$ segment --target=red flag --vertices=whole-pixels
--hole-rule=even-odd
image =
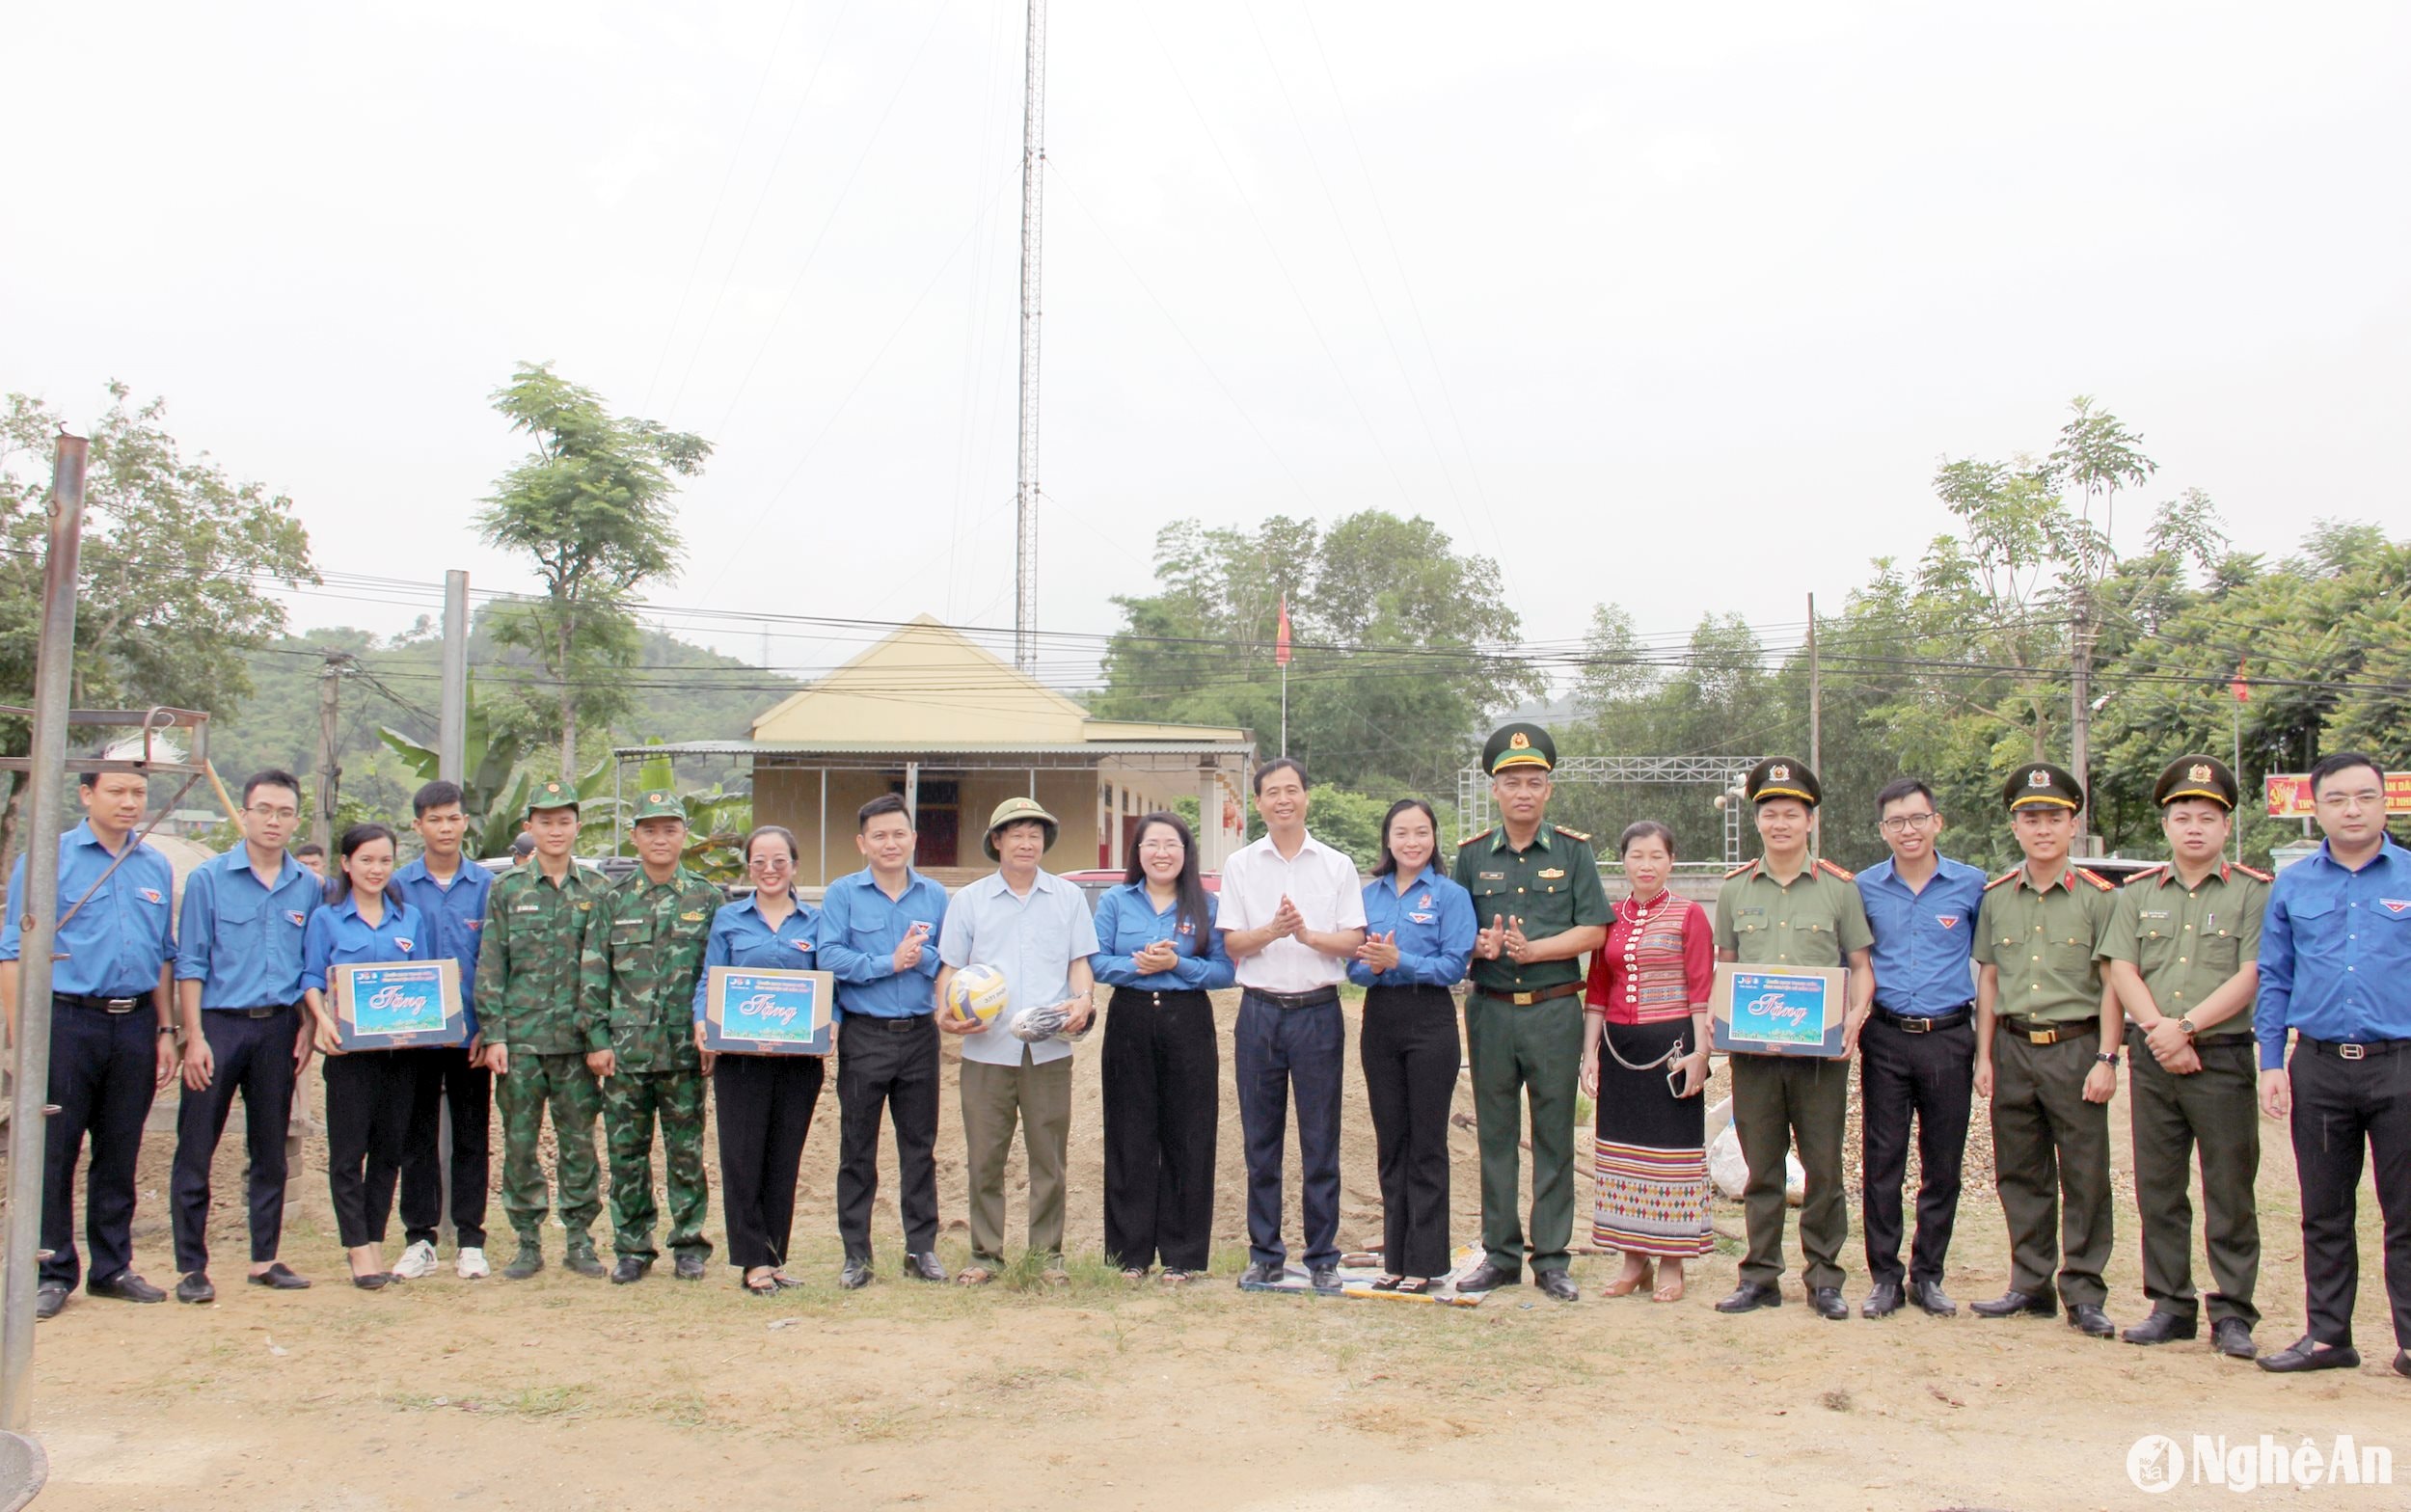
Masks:
[[[2245,673],[2245,663],[2239,661],[2235,675],[2231,684],[2231,691],[2235,701],[2239,703],[2249,702],[2249,686]]]
[[[1286,667],[1291,662],[1291,626],[1287,610],[1285,594],[1280,603],[1274,661],[1278,666]]]

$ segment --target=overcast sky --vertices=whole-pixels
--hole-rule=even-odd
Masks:
[[[1041,628],[1109,632],[1112,595],[1145,590],[1155,530],[1176,518],[1418,511],[1503,564],[1530,639],[1577,637],[1596,601],[1623,601],[1644,632],[1680,631],[1709,608],[1795,623],[1804,590],[1837,604],[1878,552],[1913,553],[1944,521],[1928,484],[1939,457],[2045,448],[2072,394],[2093,393],[2141,432],[2163,471],[2146,500],[2206,489],[2243,547],[2283,552],[2322,514],[2403,524],[2411,9],[2398,5],[1627,5],[1054,1],[1047,67]],[[547,359],[627,412],[702,432],[718,453],[684,497],[685,572],[651,597],[677,606],[997,625],[1011,622],[1022,7],[1008,0],[805,0],[685,7],[512,2],[407,8],[28,4],[12,8],[0,134],[19,166],[13,232],[0,242],[0,383],[88,419],[111,376],[166,398],[178,438],[294,499],[323,569],[427,581],[464,566],[481,590],[528,587],[520,566],[475,542],[470,517],[522,447],[487,405],[516,361]],[[294,621],[396,631],[437,603],[297,597]],[[826,665],[844,645],[782,634],[774,663]],[[758,658],[759,634],[727,633],[721,648]]]

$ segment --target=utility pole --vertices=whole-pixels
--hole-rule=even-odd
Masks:
[[[312,837],[324,850],[330,872],[335,867],[333,823],[340,774],[337,763],[339,682],[343,667],[350,660],[349,653],[330,650],[325,653],[318,692],[319,737]]]
[[[458,783],[464,780],[466,727],[468,709],[467,676],[468,603],[468,574],[460,569],[446,572],[438,743],[439,778]]]
[[[1022,195],[1019,412],[1016,501],[1015,666],[1025,674],[1035,674],[1037,663],[1037,597],[1036,575],[1042,242],[1043,146],[1044,76],[1044,0],[1028,0],[1025,61],[1024,148],[1022,166]]]
[[[1817,618],[1813,592],[1806,595],[1807,610],[1806,650],[1809,673],[1809,742],[1808,762],[1811,770],[1818,773],[1822,782],[1823,767],[1821,753],[1821,672],[1817,637]],[[1821,856],[1821,831],[1811,830],[1811,854]]]
[[[2089,727],[2092,711],[2091,676],[2093,652],[2090,560],[2080,572],[2073,620],[2073,650],[2071,703],[2071,767],[2086,804],[2079,814],[2077,854],[2093,855],[2091,791],[2089,772]]]

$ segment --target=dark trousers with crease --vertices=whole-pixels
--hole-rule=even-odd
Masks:
[[[1862,1101],[1862,1216],[1864,1247],[1872,1283],[1899,1285],[1905,1277],[1899,1255],[1904,1235],[1904,1184],[1912,1116],[1915,1122],[1921,1179],[1916,1201],[1916,1228],[1907,1277],[1913,1282],[1941,1282],[1962,1190],[1964,1149],[1971,1120],[1974,1037],[1972,1023],[1913,1034],[1872,1014],[1862,1029],[1859,1044]]]
[[[242,1095],[246,1114],[247,1195],[251,1260],[259,1265],[276,1259],[281,1240],[286,1173],[285,1144],[295,1086],[294,1049],[299,1023],[290,1007],[256,1019],[238,1011],[203,1011],[199,1016],[215,1066],[209,1088],[202,1091],[183,1090],[177,1117],[177,1144],[171,1175],[171,1217],[177,1270],[186,1274],[207,1270],[206,1231],[213,1157],[236,1094]]]
[[[2154,1310],[2192,1319],[2199,1310],[2190,1265],[2193,1237],[2190,1187],[2197,1149],[2204,1187],[2204,1240],[2213,1288],[2206,1300],[2212,1324],[2232,1316],[2255,1327],[2261,1317],[2254,1301],[2261,1249],[2255,1194],[2260,1149],[2256,1039],[2249,1032],[2201,1037],[2195,1043],[2202,1069],[2180,1076],[2159,1066],[2140,1027],[2128,1026],[2128,1106],[2133,1146],[2145,1291]]]
[[[2043,1047],[2003,1027],[1994,1035],[1994,1084],[1991,1118],[1998,1192],[2012,1244],[2011,1288],[2047,1298],[2055,1286],[2061,1304],[2101,1306],[2108,1300],[2102,1274],[2114,1243],[2107,1104],[2085,1101],[2082,1089],[2099,1047],[2099,1032],[2088,1032]]]
[[[2367,1154],[2383,1218],[2381,1248],[2384,1278],[2397,1347],[2411,1349],[2411,1046],[2351,1062],[2298,1041],[2289,1067],[2292,1098],[2290,1128],[2302,1196],[2303,1249],[2309,1335],[2322,1345],[2350,1345],[2358,1284],[2357,1193]]]
[[[712,1072],[729,1261],[744,1269],[781,1266],[788,1256],[801,1154],[826,1074],[824,1059],[816,1055],[763,1055],[720,1053]]]
[[[840,1024],[836,1079],[841,1120],[839,1163],[835,1188],[837,1224],[846,1257],[868,1262],[873,1258],[869,1230],[879,1188],[879,1136],[883,1111],[892,1127],[897,1158],[899,1213],[908,1254],[927,1254],[935,1250],[938,1217],[934,1152],[939,1111],[939,1040],[934,1012],[900,1018],[850,1015]]]
[[[1367,992],[1359,1050],[1376,1143],[1377,1172],[1384,1203],[1384,1269],[1392,1275],[1429,1278],[1449,1273],[1448,1120],[1462,1064],[1455,999],[1446,987],[1426,986],[1374,986]]]
[[[410,1124],[418,1070],[403,1051],[356,1051],[323,1058],[330,1194],[341,1242],[347,1249],[385,1242]]]
[[[1287,1252],[1282,1234],[1284,1160],[1290,1095],[1294,1089],[1301,1158],[1305,1261],[1310,1269],[1337,1265],[1341,1084],[1344,1060],[1344,1024],[1337,998],[1307,1008],[1287,1008],[1253,991],[1245,991],[1234,1030],[1234,1064],[1245,1148],[1251,1260],[1278,1267],[1286,1263]]]
[[[1820,1058],[1748,1053],[1731,1058],[1734,1127],[1747,1168],[1744,1201],[1747,1250],[1739,1267],[1743,1282],[1777,1284],[1784,1270],[1783,1239],[1787,1210],[1787,1152],[1796,1147],[1804,1174],[1804,1192],[1799,1226],[1803,1261],[1802,1283],[1811,1290],[1840,1286],[1844,1280],[1839,1255],[1847,1238],[1848,1216],[1842,1171],[1849,1073],[1847,1065]]]
[[[74,1176],[87,1134],[92,1144],[84,1208],[93,1280],[109,1282],[130,1269],[137,1165],[144,1126],[155,1094],[157,1023],[150,996],[145,992],[132,1012],[117,1013],[60,1003],[53,1008],[47,1100],[58,1109],[44,1123],[44,1181],[41,1201],[40,1283],[73,1289],[82,1276],[73,1231]]]
[[[1102,1058],[1105,1254],[1110,1264],[1144,1269],[1159,1259],[1167,1270],[1204,1271],[1209,1262],[1214,1166],[1217,1146],[1219,1052],[1211,1003],[1204,990],[1160,992],[1118,986],[1108,1004]]]
[[[409,1058],[414,1067],[414,1101],[400,1185],[399,1207],[407,1241],[435,1243],[443,1211],[444,1158],[440,1134],[442,1113],[448,1107],[450,1120],[451,1216],[458,1247],[483,1249],[490,1172],[490,1133],[493,1093],[492,1072],[469,1062],[466,1046],[441,1046],[393,1052]]]

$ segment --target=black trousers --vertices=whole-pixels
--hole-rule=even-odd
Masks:
[[[2383,1217],[2382,1247],[2383,1271],[2397,1347],[2411,1348],[2411,1046],[2351,1062],[2300,1040],[2289,1066],[2292,1096],[2291,1134],[2302,1196],[2303,1253],[2310,1337],[2325,1345],[2350,1345],[2360,1267],[2356,1241],[2357,1193],[2367,1150]]]
[[[406,1054],[390,1051],[357,1051],[323,1058],[330,1193],[341,1244],[347,1249],[385,1241],[410,1126],[417,1070]]]
[[[1108,1262],[1125,1268],[1162,1264],[1168,1270],[1204,1271],[1209,1265],[1214,1165],[1217,1148],[1219,1050],[1210,999],[1203,990],[1161,992],[1118,986],[1109,1000],[1102,1055],[1104,1159],[1104,1247]]]
[[[743,1269],[782,1266],[789,1251],[800,1158],[826,1071],[822,1056],[722,1054],[718,1056],[712,1072],[728,1256],[731,1263]]]
[[[203,1011],[199,1016],[215,1065],[210,1086],[203,1091],[183,1090],[177,1120],[177,1145],[171,1174],[171,1221],[178,1272],[203,1272],[207,1266],[206,1224],[211,1193],[211,1164],[235,1096],[240,1093],[246,1112],[247,1201],[252,1263],[264,1264],[278,1257],[286,1178],[285,1144],[295,1085],[294,1049],[300,1021],[290,1006],[263,1017],[254,1018],[239,1011]]]
[[[1916,1228],[1907,1277],[1916,1282],[1941,1282],[1962,1190],[1964,1150],[1971,1119],[1974,1038],[1971,1022],[1928,1033],[1911,1033],[1871,1014],[1859,1039],[1862,1102],[1862,1219],[1865,1251],[1871,1282],[1900,1284],[1905,1277],[1899,1255],[1904,1233],[1904,1184],[1912,1116],[1915,1121],[1921,1178],[1916,1203]]]
[[[1337,1266],[1344,1024],[1337,998],[1308,1007],[1287,1008],[1250,989],[1243,992],[1234,1032],[1235,1089],[1241,1116],[1248,1186],[1248,1220],[1253,1262],[1284,1267],[1288,1253],[1282,1232],[1284,1167],[1290,1096],[1294,1088],[1301,1165],[1304,1258],[1309,1269]]]
[[[157,1024],[149,993],[142,993],[133,1011],[119,1014],[60,1003],[53,1008],[47,1098],[57,1109],[44,1125],[44,1175],[41,1228],[40,1284],[75,1288],[82,1275],[73,1234],[73,1191],[76,1169],[88,1133],[92,1148],[84,1204],[94,1281],[110,1282],[129,1269],[137,1162],[145,1123],[155,1094]]]
[[[440,1135],[442,1111],[448,1105],[451,1124],[451,1216],[458,1247],[482,1249],[486,1237],[484,1224],[489,1188],[492,1072],[470,1063],[466,1046],[443,1046],[392,1052],[411,1063],[414,1076],[413,1103],[400,1183],[399,1208],[407,1241],[435,1243],[443,1209],[444,1158]]]
[[[1376,1141],[1377,1170],[1384,1206],[1384,1267],[1390,1274],[1413,1277],[1446,1276],[1451,1268],[1449,1239],[1449,1173],[1447,1141],[1449,1116],[1462,1063],[1456,1006],[1448,988],[1374,986],[1367,992],[1360,1040],[1360,1057]]]
[[[939,1041],[934,1012],[899,1018],[848,1016],[839,1027],[837,1084],[841,1121],[836,1194],[838,1229],[847,1258],[871,1261],[870,1225],[879,1186],[878,1147],[882,1111],[892,1123],[899,1176],[898,1206],[908,1254],[926,1254],[935,1250],[938,1218],[934,1152],[939,1106]]]

